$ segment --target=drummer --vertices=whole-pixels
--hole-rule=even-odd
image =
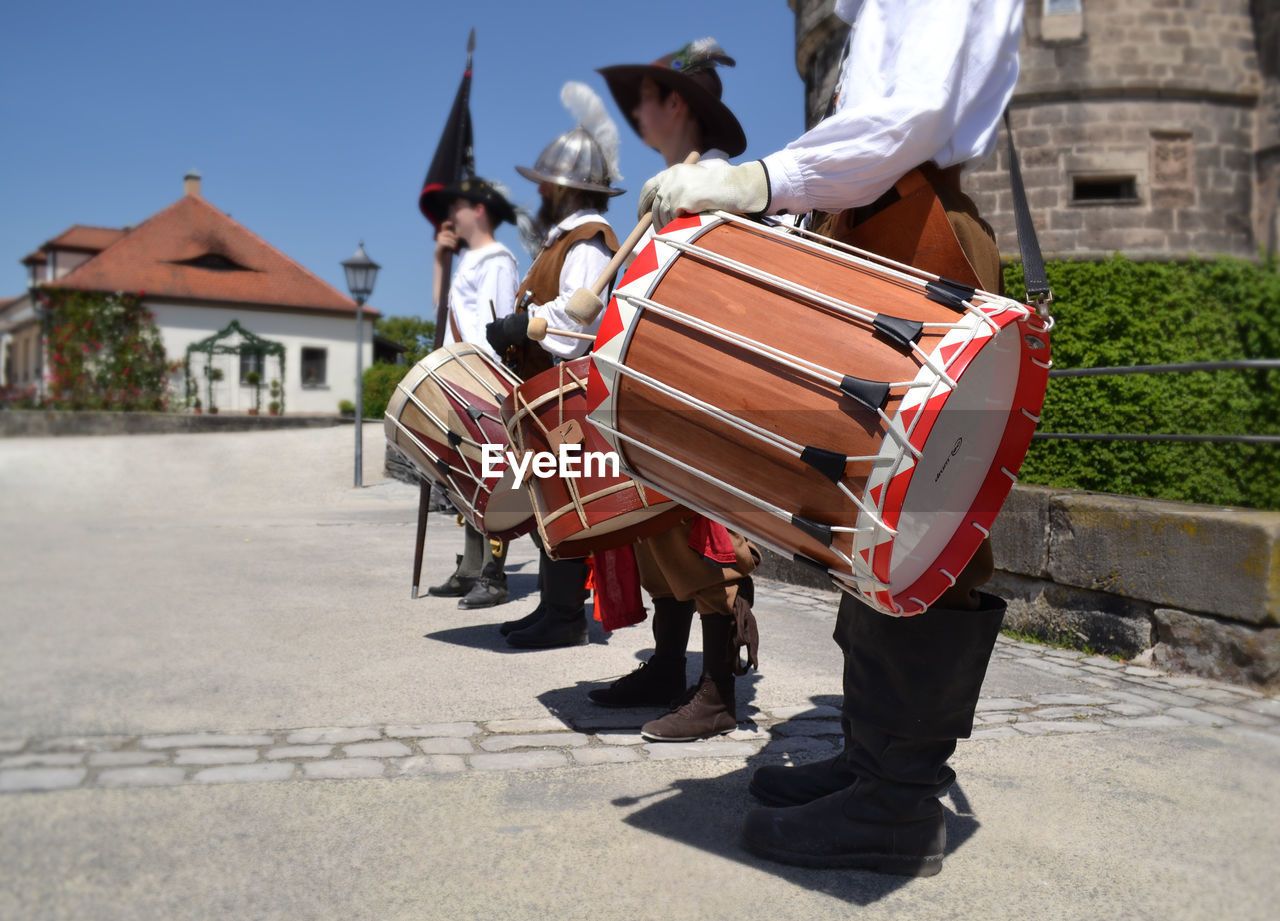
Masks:
[[[517,301],[528,308],[487,323],[486,339],[498,353],[511,353],[518,375],[526,379],[560,361],[578,357],[590,347],[587,341],[553,334],[538,342],[527,339],[528,322],[533,316],[546,320],[549,328],[594,333],[600,320],[583,327],[565,311],[572,293],[593,284],[620,246],[605,216],[609,198],[624,192],[610,184],[618,174],[616,150],[607,152],[588,128],[581,125],[557,137],[542,151],[533,167],[516,166],[521,175],[537,183],[542,202],[538,217],[546,232],[543,247],[520,286]],[[585,558],[552,560],[540,545],[539,604],[529,615],[499,626],[510,645],[520,648],[552,648],[587,644],[588,624],[585,610],[587,566]],[[592,125],[604,137],[610,132]]]
[[[438,305],[448,272],[447,263],[454,252],[463,251],[452,277],[448,295],[447,324],[443,343],[469,343],[493,354],[484,334],[487,322],[513,313],[518,274],[515,257],[493,234],[503,221],[516,222],[515,210],[496,186],[477,176],[444,188],[423,193],[422,204],[438,222],[433,277],[434,302]],[[459,598],[458,607],[466,609],[483,608],[501,604],[509,599],[505,567],[507,543],[492,540],[465,522],[463,553],[459,555],[455,572],[442,584],[427,588],[430,596]]]
[[[654,654],[635,671],[588,693],[592,701],[609,707],[664,707],[670,712],[642,726],[642,734],[656,741],[693,741],[732,731],[737,725],[735,674],[746,670],[739,665],[739,633],[755,635],[749,573],[757,566],[759,554],[745,538],[693,513],[678,527],[636,543],[636,556],[642,584],[653,600]],[[718,67],[736,64],[712,38],[695,41],[649,64],[617,65],[600,69],[615,101],[643,142],[658,152],[669,166],[681,162],[694,150],[704,159],[726,160],[745,151],[746,139],[738,120],[723,102]],[[700,614],[703,656],[702,675],[686,694],[686,656],[694,610]],[[755,650],[749,647],[748,660],[754,662]]]
[[[715,209],[746,214],[815,213],[814,228],[912,263],[922,270],[1000,290],[999,253],[992,233],[960,186],[960,167],[990,154],[1017,78],[1023,0],[836,0],[835,13],[854,26],[847,41],[831,115],[789,145],[759,161],[733,166],[721,161],[672,166],[645,183],[640,202],[660,226],[677,215]],[[764,766],[753,774],[750,791],[774,808],[755,809],[744,819],[743,838],[748,850],[770,859],[807,866],[856,867],[909,875],[930,875],[940,870],[945,848],[944,811],[939,799],[956,778],[947,764],[959,738],[970,736],[978,696],[1006,606],[1003,600],[978,590],[994,570],[988,541],[950,589],[925,614],[893,619],[844,594],[834,634],[844,656],[843,751],[837,757],[796,767]],[[897,204],[899,179],[926,184],[941,203],[943,233],[950,231],[957,245],[912,252],[924,228]]]

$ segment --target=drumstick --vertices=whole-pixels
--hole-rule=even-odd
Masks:
[[[636,226],[624,241],[605,269],[589,288],[581,288],[574,292],[566,307],[567,314],[575,320],[585,326],[594,321],[604,307],[601,296],[617,272],[652,225],[652,212],[647,212],[639,220]],[[686,157],[683,164],[696,164],[701,154],[695,150]]]
[[[560,336],[589,341],[594,341],[596,336],[592,334],[549,328],[545,318],[533,317],[528,321],[527,336],[530,340],[541,341],[548,335]]]

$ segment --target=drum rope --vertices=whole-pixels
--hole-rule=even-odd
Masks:
[[[434,370],[427,372],[433,381],[449,396],[457,403],[468,409],[474,409],[478,411],[481,417],[502,425],[502,421],[500,417],[479,407],[473,406],[456,388],[452,382],[438,375]],[[462,366],[473,378],[479,385],[489,391],[491,397],[499,404],[505,398],[506,394],[500,394],[489,387],[487,382],[482,379],[470,368],[463,364]]]
[[[462,444],[482,450],[482,443],[476,441],[468,435],[456,433],[415,395],[406,391],[409,400],[440,430],[458,436]],[[457,452],[462,460],[467,465],[467,471],[473,480],[479,480],[470,466],[469,459],[460,452]],[[438,381],[436,382],[458,402],[467,405],[458,394],[448,391],[444,384]],[[488,418],[492,417],[482,412],[483,417]]]
[[[439,430],[457,435],[460,440],[459,445],[464,444],[471,447],[483,450],[482,445],[468,436],[457,434],[414,394],[409,392],[398,385],[398,389],[405,393],[408,398]],[[491,493],[483,484],[483,478],[477,475],[469,458],[460,451],[456,451],[470,479],[478,485],[480,491]],[[468,404],[455,393],[449,390],[444,382],[437,380],[434,372],[427,372],[437,384],[464,406]],[[432,458],[439,464],[442,460],[437,457]],[[458,490],[460,496],[462,490]]]
[[[740,419],[732,414],[721,410],[635,370],[624,366],[613,359],[596,352],[593,360],[609,365],[616,371],[641,383],[679,402],[700,410],[715,419],[798,460],[802,459],[804,447],[782,436]],[[871,519],[876,527],[891,533],[896,533],[884,523],[878,509],[871,508],[842,482],[838,482],[837,486],[861,511]],[[863,456],[844,456],[846,464],[851,462],[884,463],[878,454]],[[901,453],[892,463],[901,463]],[[791,516],[775,506],[769,505],[774,509]],[[597,421],[597,428],[604,427]],[[863,528],[864,532],[871,529]]]
[[[712,485],[788,524],[792,524],[797,515],[760,497],[754,496],[724,481],[681,461],[606,424],[596,421],[595,425],[599,430],[609,433],[623,441],[637,446],[660,460],[696,477],[702,482]],[[836,547],[827,548],[852,570],[859,570],[865,573],[868,580],[879,582],[864,561],[851,558]],[[840,526],[831,526],[831,530],[845,533],[874,532],[876,528],[852,528]],[[713,518],[718,517],[682,499],[682,503]],[[770,543],[762,539],[761,543]],[[891,529],[884,528],[892,533]]]
[[[803,298],[815,304],[829,308],[839,314],[871,325],[880,314],[859,306],[769,273],[762,271],[694,244],[663,238],[665,244],[683,253],[697,257],[716,265],[734,270],[756,281],[765,282],[786,293]],[[955,382],[948,377],[944,368],[937,365],[928,352],[921,348],[917,342],[912,341],[907,344],[919,361],[935,373],[945,378],[948,386],[955,388]],[[963,327],[961,323],[923,322],[922,329],[953,330]],[[974,309],[975,313],[990,322],[981,311]]]
[[[541,432],[545,440],[550,444],[552,431],[541,419],[535,410],[547,402],[550,395],[545,393],[535,398],[536,403],[530,403],[520,386],[513,393],[520,408],[514,416],[508,429],[509,437],[513,429],[519,434],[519,424],[523,418],[529,419]],[[572,378],[575,386],[585,392],[585,386],[568,368],[566,363],[560,363],[558,374],[558,385],[555,396],[557,407],[557,418],[560,424],[564,424],[564,397],[566,389],[564,378],[566,373]],[[589,528],[589,520],[585,511],[585,507],[576,483],[576,478],[565,478],[564,484],[583,530]],[[561,513],[556,513],[550,520],[554,520]]]
[[[773,220],[763,223],[725,212],[716,212],[717,216],[730,223],[752,230],[759,234],[763,228],[774,228],[767,231],[772,236],[790,238],[785,242],[803,247],[820,255],[834,255],[847,264],[861,269],[879,272],[925,290],[927,283],[945,283],[943,277],[816,233],[806,228],[780,224]],[[980,307],[970,299],[964,299],[966,311],[978,317],[992,327],[993,334],[1000,328],[991,317],[1010,310],[1029,316],[1035,315],[1026,306],[1013,299],[979,289],[974,289],[974,298],[979,296],[987,301],[987,305]],[[1050,323],[1044,331],[1053,328]]]
[[[617,297],[693,328],[708,332],[715,338],[738,346],[758,356],[771,359],[784,367],[802,374],[813,380],[839,388],[843,375],[784,351],[717,326],[645,297],[619,293]],[[931,382],[904,381],[900,382],[887,382],[887,387],[899,389],[911,389],[931,386]],[[893,421],[881,408],[875,408],[876,414],[887,427]],[[915,453],[918,459],[921,455],[908,442],[899,444]],[[898,433],[890,429],[887,433],[898,439]]]
[[[465,493],[454,479],[451,466],[446,463],[430,446],[425,443],[411,430],[406,427],[399,419],[388,416],[396,426],[405,435],[436,465],[436,472],[439,473],[439,465],[443,463],[450,468],[450,472],[444,476],[448,486],[453,489],[459,500],[468,507],[474,518],[476,514],[475,500],[478,496],[480,491],[486,491],[482,484],[478,484],[478,489],[472,496],[471,502],[467,500]]]

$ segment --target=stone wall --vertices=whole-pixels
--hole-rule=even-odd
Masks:
[[[289,414],[273,417],[232,413],[222,414],[123,412],[87,412],[24,410],[0,410],[0,438],[19,437],[89,436],[132,434],[163,434],[266,430],[293,428],[329,427],[349,422],[335,415]]]
[[[1253,109],[1222,101],[1156,100],[1145,101],[1081,100],[1065,102],[1046,101],[1012,108],[1011,117],[1029,204],[1043,251],[1048,259],[1098,259],[1119,251],[1134,259],[1225,255],[1254,256],[1252,211],[1254,184],[1252,153]],[[983,166],[965,175],[965,187],[996,232],[1003,258],[1019,258],[1003,129],[1000,148]],[[1101,183],[1132,183],[1120,198],[1086,199],[1081,187]]]
[[[1280,513],[1226,508],[1016,485],[1003,509],[992,534],[997,572],[987,588],[1010,602],[1004,626],[1068,645],[1089,647],[1172,670],[1280,690]],[[767,552],[759,576],[829,589],[830,583],[812,569]]]
[[[1066,634],[1105,651],[1146,658],[1159,666],[1280,689],[1280,512],[1215,507],[1019,485],[1010,496],[992,534],[998,572],[992,587],[1011,602],[1005,626],[1053,638]]]
[[[1046,17],[1040,0],[1028,0],[1020,52],[1022,71],[1010,111],[1034,217],[1047,258],[1093,259],[1119,252],[1137,260],[1226,255],[1255,258],[1260,250],[1275,253],[1280,245],[1280,6],[1272,0],[1082,0],[1082,15]],[[829,97],[847,28],[831,13],[835,0],[789,0],[796,15],[797,68],[806,85],[806,113],[809,125],[820,117]],[[1003,133],[998,153],[967,174],[966,187],[995,229],[1003,255],[1017,255]]]

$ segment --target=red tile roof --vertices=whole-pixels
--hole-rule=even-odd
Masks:
[[[122,236],[53,284],[57,286],[100,291],[145,291],[148,297],[244,304],[355,314],[355,302],[198,196],[185,196],[130,231],[116,231]],[[75,232],[92,228],[74,228],[48,244],[68,247],[63,238],[87,240],[90,235]],[[376,318],[379,313],[366,305],[365,314]]]
[[[74,224],[71,228],[46,243],[45,247],[97,252],[102,251],[124,237],[130,231],[123,229],[96,227]]]

